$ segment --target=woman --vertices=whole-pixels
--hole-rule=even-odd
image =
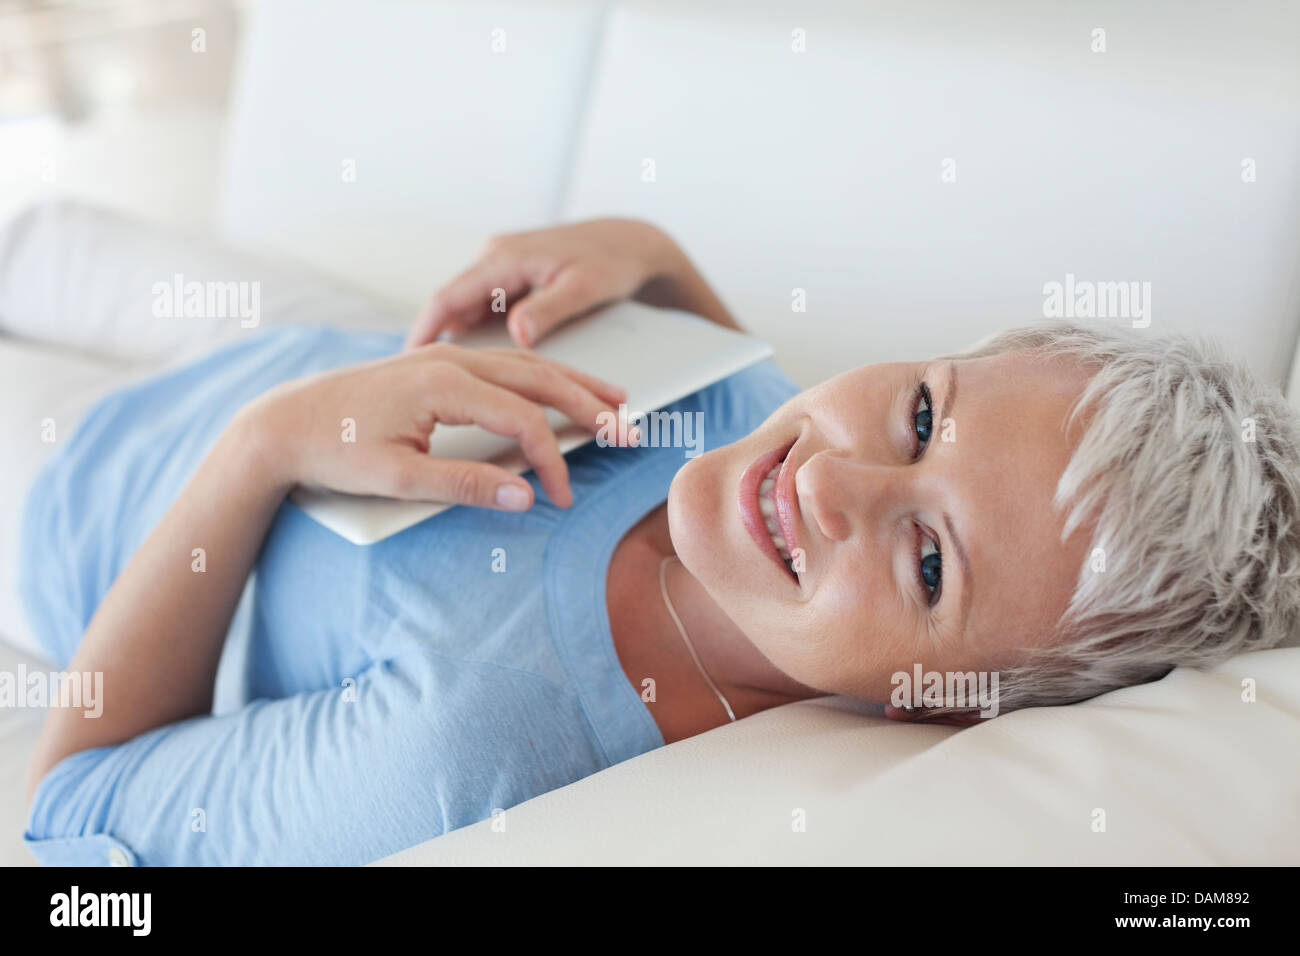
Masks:
[[[678,449],[588,447],[563,459],[539,411],[550,404],[591,428],[623,398],[617,387],[523,353],[476,353],[432,340],[486,318],[494,289],[506,290],[510,333],[524,346],[597,303],[630,296],[736,325],[677,246],[648,224],[604,220],[503,238],[438,294],[407,340],[311,325],[271,327],[103,400],[44,471],[27,504],[22,575],[27,609],[48,653],[71,672],[103,673],[103,716],[52,708],[30,767],[28,845],[46,863],[366,863],[651,749],[791,701],[835,693],[883,703],[913,670],[999,674],[1000,709],[1069,702],[1283,640],[1300,613],[1300,465],[1294,421],[1282,398],[1218,356],[1186,344],[1067,326],[1005,334],[963,356],[859,368],[801,393],[769,363],[744,371],[673,406],[704,415],[708,453],[686,464]],[[466,503],[368,548],[350,546],[285,501],[299,482],[353,492]],[[519,439],[535,471],[521,478],[482,463],[435,461],[422,448],[437,422],[472,422]],[[213,684],[227,638],[247,642],[242,705],[213,715]],[[886,711],[893,718],[980,719],[969,700]]]

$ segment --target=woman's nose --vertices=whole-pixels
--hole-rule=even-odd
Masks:
[[[883,509],[887,508],[892,492],[894,466],[867,463],[854,458],[847,451],[825,450],[815,454],[798,469],[795,478],[795,487],[806,518],[827,538],[834,541],[844,541],[852,536],[856,527],[868,522]]]

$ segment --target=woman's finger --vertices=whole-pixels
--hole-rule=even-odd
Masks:
[[[508,301],[523,292],[528,287],[510,263],[480,260],[454,278],[435,293],[409,333],[404,347],[409,350],[434,341],[442,332],[461,333],[491,313],[492,300],[496,289],[501,289]]]
[[[409,330],[403,346],[404,350],[409,351],[432,342],[436,339],[450,319],[450,312],[440,290],[429,298],[429,300]]]
[[[618,413],[617,404],[599,395],[571,375],[573,371],[557,363],[544,360],[527,361],[521,353],[501,355],[464,350],[458,357],[460,363],[480,378],[511,390],[530,400],[556,409],[587,430],[596,433]]]
[[[481,263],[475,263],[442,287],[431,297],[426,309],[408,336],[406,347],[410,349],[434,341],[445,331],[457,331],[465,325],[474,323],[488,307],[486,294],[482,292],[485,280]]]
[[[563,268],[544,286],[536,288],[513,306],[507,316],[507,327],[513,339],[522,346],[530,347],[555,327],[595,307],[607,298],[591,272],[580,267],[571,265]]]
[[[616,406],[626,402],[628,396],[626,389],[613,383],[608,382],[559,363],[555,363],[560,367],[561,371],[569,377],[611,404]]]
[[[434,412],[439,420],[448,424],[474,424],[498,434],[515,439],[541,480],[549,498],[558,506],[567,508],[572,502],[567,466],[541,406],[508,389],[478,377],[461,365],[451,362],[438,362],[430,366]]]
[[[625,402],[627,398],[627,392],[625,388],[614,383],[606,381],[565,364],[542,356],[530,349],[497,348],[477,349],[475,354],[501,356],[551,365],[610,404],[615,405]]]
[[[437,458],[413,449],[394,449],[387,465],[389,480],[386,491],[392,497],[411,500],[426,500],[512,511],[527,510],[533,503],[532,487],[522,478],[492,463]]]
[[[567,376],[612,405],[619,405],[627,400],[627,392],[625,388],[551,359],[544,358],[531,351],[504,352],[517,356],[550,364]]]

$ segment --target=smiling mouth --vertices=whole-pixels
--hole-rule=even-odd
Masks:
[[[794,566],[793,555],[798,550],[799,542],[793,538],[796,516],[792,509],[798,507],[789,500],[794,473],[784,475],[795,441],[791,440],[788,446],[770,451],[751,464],[740,478],[738,499],[740,516],[748,534],[760,551],[775,565],[783,570],[795,586],[802,588],[802,581]]]
[[[792,562],[792,557],[779,522],[775,497],[776,480],[785,459],[776,463],[759,484],[758,493],[758,505],[764,526],[779,556],[792,576],[796,576]]]

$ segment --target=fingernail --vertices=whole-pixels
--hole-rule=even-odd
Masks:
[[[499,507],[512,511],[521,511],[527,509],[529,505],[529,493],[518,485],[510,484],[501,484],[498,489],[496,495],[496,502]]]

